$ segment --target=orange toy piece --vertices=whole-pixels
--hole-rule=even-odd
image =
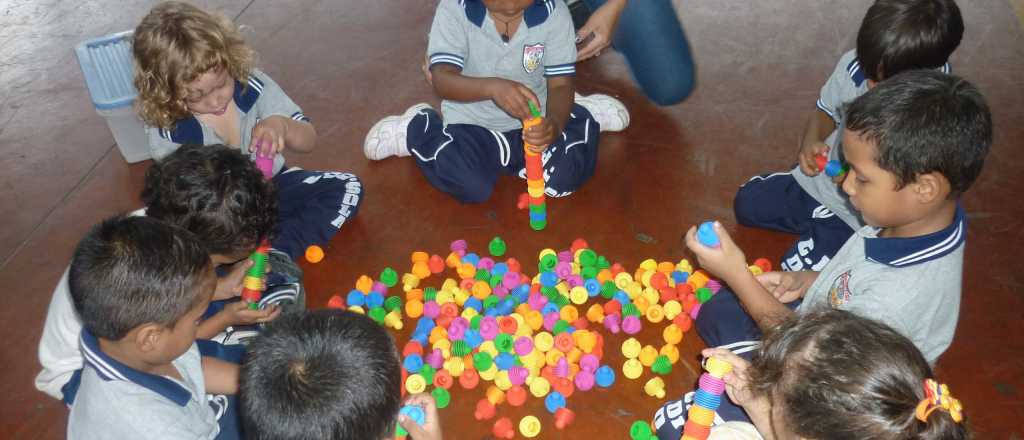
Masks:
[[[425,252],[421,251],[415,251],[411,254],[410,259],[411,263],[415,264],[416,263],[423,262],[423,263],[427,262],[429,258],[429,254]]]
[[[766,258],[759,258],[754,261],[754,265],[759,267],[764,272],[768,272],[772,271],[772,265],[771,261]]]
[[[318,263],[322,261],[325,255],[323,250],[320,246],[312,245],[306,248],[305,257],[307,261],[314,264]]]
[[[355,289],[365,294],[369,293],[372,287],[373,281],[369,276],[365,275],[361,275],[357,280],[355,285]]]
[[[563,353],[567,353],[574,348],[575,342],[571,334],[566,332],[567,333],[562,333],[555,337],[554,343],[556,348]]]
[[[425,262],[415,262],[412,267],[412,273],[416,278],[423,279],[428,278],[432,273],[427,263]]]
[[[454,381],[450,373],[447,370],[441,369],[435,372],[433,383],[435,387],[446,389],[450,389],[454,382]]]
[[[495,406],[489,401],[485,398],[478,401],[474,414],[474,417],[479,421],[491,419],[495,416],[496,410]]]
[[[411,354],[416,354],[422,356],[423,352],[423,348],[421,344],[414,340],[412,340],[404,345],[402,353],[403,357],[409,356]]]
[[[459,377],[459,382],[461,386],[465,389],[474,389],[478,384],[480,379],[478,373],[473,369],[467,367],[462,373]],[[471,363],[466,365],[472,365]]]
[[[487,389],[485,394],[488,401],[495,406],[499,405],[505,401],[505,393],[495,385],[490,385]]]
[[[438,255],[434,254],[435,255],[431,255],[427,263],[429,269],[432,274],[438,274],[444,271],[445,267],[445,263],[443,259]]]
[[[599,324],[603,322],[605,316],[605,312],[603,307],[599,304],[592,304],[586,313],[586,317],[589,321],[594,323]]]
[[[560,430],[562,430],[573,422],[575,418],[575,413],[567,408],[565,407],[561,407],[556,410],[554,417],[555,419],[555,427]]]
[[[515,436],[515,430],[513,422],[507,417],[502,417],[496,421],[492,429],[492,433],[496,439],[513,439]]]
[[[505,396],[506,400],[510,406],[517,407],[522,406],[528,398],[528,393],[526,389],[519,385],[514,385],[505,392]]]

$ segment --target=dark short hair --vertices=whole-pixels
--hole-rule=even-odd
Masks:
[[[942,66],[961,42],[964,26],[960,11],[954,0],[876,0],[869,8],[860,26],[857,37],[857,58],[867,77],[877,82],[907,70],[927,68],[935,69]]]
[[[230,254],[250,251],[271,234],[276,225],[277,213],[277,199],[273,185],[265,180],[262,174],[248,158],[235,149],[222,145],[184,145],[165,158],[153,164],[147,172],[141,197],[148,215],[189,230],[198,236],[212,254]]]
[[[121,340],[129,331],[143,324],[152,323],[170,327],[204,299],[204,294],[200,289],[205,278],[213,276],[210,257],[195,236],[187,231],[152,218],[137,216],[116,216],[105,220],[92,228],[79,243],[74,253],[69,271],[69,287],[72,299],[85,328],[97,337],[109,340]]]
[[[949,181],[951,188],[950,197],[957,197],[968,189],[980,174],[992,141],[992,123],[989,109],[980,91],[965,79],[931,70],[918,70],[902,73],[883,82],[851,103],[846,110],[845,127],[876,145],[878,166],[896,175],[899,189],[914,181],[921,173],[940,172]]]
[[[754,392],[768,397],[784,406],[782,413],[787,426],[803,438],[832,439],[966,439],[968,435],[965,425],[955,423],[947,412],[935,411],[923,423],[915,418],[916,405],[926,396],[923,385],[925,379],[934,377],[929,364],[912,342],[885,324],[839,310],[826,309],[793,316],[768,334],[752,363],[750,371],[750,386]]]
[[[241,372],[240,393],[243,427],[248,437],[255,439],[321,439],[330,440],[379,439],[391,434],[400,408],[401,388],[401,371],[397,350],[392,339],[383,327],[364,315],[347,311],[325,309],[307,312],[282,315],[266,327],[263,333],[250,343]]]

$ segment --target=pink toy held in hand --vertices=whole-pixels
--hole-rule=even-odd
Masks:
[[[263,154],[263,143],[261,140],[256,146],[256,152],[255,165],[263,174],[265,178],[269,180],[273,177],[273,172],[274,158],[272,155],[268,156]]]

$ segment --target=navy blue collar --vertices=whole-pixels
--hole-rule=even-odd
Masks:
[[[555,0],[535,0],[533,4],[524,11],[524,20],[527,26],[531,28],[536,26],[545,22],[550,15],[555,9]],[[459,0],[460,4],[464,7],[467,19],[478,27],[482,27],[487,14],[487,10],[484,4],[479,0]]]
[[[863,69],[860,64],[858,59],[855,57],[848,65],[846,69],[855,85],[859,88],[866,79],[866,76]],[[950,65],[948,62],[939,68],[939,71],[946,74],[951,74],[951,69]]]
[[[80,337],[83,356],[85,364],[92,367],[103,381],[112,381],[116,380],[132,382],[169,399],[180,406],[185,406],[191,398],[192,393],[175,381],[165,377],[142,372],[128,366],[102,352],[98,339],[87,330],[83,329]]]
[[[944,229],[924,236],[903,238],[865,237],[865,253],[868,259],[894,267],[906,267],[937,259],[945,256],[959,248],[965,242],[966,218],[963,208],[958,204],[956,210],[954,221]]]
[[[169,141],[179,144],[187,144],[206,145],[201,124],[193,115],[189,116],[176,122],[172,130],[160,129],[159,135]],[[264,83],[253,74],[249,78],[246,85],[236,80],[233,93],[233,99],[237,108],[243,113],[249,113],[252,109],[263,91]]]

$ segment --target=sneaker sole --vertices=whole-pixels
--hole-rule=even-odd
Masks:
[[[431,106],[425,103],[419,103],[408,108],[400,115],[394,115],[386,117],[377,122],[370,130],[364,142],[364,155],[371,160],[380,160],[391,156],[394,154],[388,154],[382,155],[379,141],[371,144],[371,135],[380,131],[380,127],[386,123],[390,123],[394,121],[400,121],[404,118],[412,119],[416,113],[426,109],[432,109]],[[396,154],[402,157],[409,156],[409,154]]]

